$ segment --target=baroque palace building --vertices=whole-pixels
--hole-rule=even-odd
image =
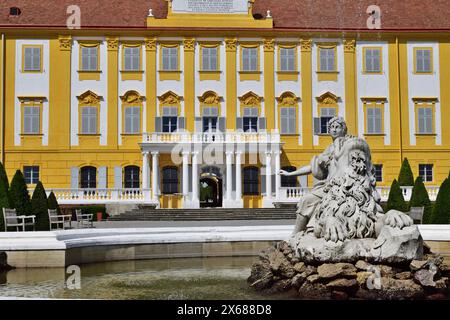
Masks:
[[[279,177],[279,169],[292,170],[308,164],[312,156],[320,153],[332,142],[327,133],[327,121],[334,116],[345,117],[350,134],[364,137],[369,143],[382,196],[398,174],[403,157],[408,157],[415,176],[421,175],[430,191],[444,180],[450,169],[450,22],[448,15],[450,1],[378,1],[378,7],[370,7],[373,1],[337,0],[296,1],[278,0],[82,0],[38,1],[4,0],[0,10],[1,157],[10,178],[18,168],[22,170],[31,189],[39,179],[48,190],[54,190],[61,203],[144,203],[166,208],[195,208],[201,206],[234,207],[271,207],[280,203],[295,202],[314,182],[310,176],[297,179]]]

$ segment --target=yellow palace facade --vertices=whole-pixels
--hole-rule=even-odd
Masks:
[[[408,157],[415,176],[421,175],[431,193],[448,175],[450,166],[450,33],[423,30],[419,32],[371,30],[326,30],[289,27],[289,17],[284,17],[274,1],[248,1],[244,0],[204,1],[136,1],[143,25],[138,27],[124,25],[83,27],[83,8],[81,8],[81,29],[32,23],[23,27],[13,17],[27,14],[26,8],[9,8],[10,20],[1,22],[0,32],[2,137],[1,156],[9,177],[18,169],[22,170],[31,189],[40,179],[47,190],[54,190],[60,203],[150,204],[162,208],[235,207],[272,207],[278,204],[293,203],[314,183],[313,178],[283,179],[277,174],[280,169],[291,170],[308,164],[311,157],[323,151],[332,140],[327,134],[327,121],[334,116],[345,117],[350,134],[364,137],[371,146],[378,184],[384,198],[393,179],[397,178],[402,159]],[[285,11],[290,9],[285,0],[277,4]]]

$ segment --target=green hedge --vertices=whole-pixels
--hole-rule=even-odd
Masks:
[[[391,186],[389,194],[386,208],[386,212],[393,209],[396,210],[403,212],[407,212],[408,210],[408,206],[405,201],[403,195],[402,191],[399,184],[395,178]]]
[[[414,184],[414,179],[412,171],[409,162],[407,158],[404,158],[400,171],[398,179],[398,182],[400,186],[413,186]]]
[[[450,224],[450,179],[447,177],[441,185],[436,200],[433,211],[432,216],[431,222],[434,224]]]
[[[414,186],[412,190],[412,194],[411,198],[409,202],[409,208],[414,207],[424,207],[423,224],[427,224],[431,223],[431,218],[433,205],[432,207],[431,202],[428,193],[421,177],[419,175],[416,179]]]

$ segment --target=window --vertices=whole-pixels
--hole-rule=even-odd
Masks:
[[[320,113],[319,123],[320,127],[319,133],[322,134],[327,134],[329,130],[328,126],[328,122],[334,117],[336,116],[336,109],[334,108],[321,108],[320,111],[321,115]]]
[[[175,167],[164,167],[162,171],[162,193],[165,194],[171,194],[178,193],[178,169]]]
[[[296,108],[294,107],[281,107],[280,109],[280,113],[281,125],[280,123],[281,134],[295,134],[296,132]]]
[[[173,132],[177,130],[178,111],[178,107],[163,107],[163,115],[162,119],[163,125],[163,132]]]
[[[366,108],[367,116],[367,126],[366,126],[368,135],[369,134],[381,134],[382,132],[382,109],[378,107],[368,107]]]
[[[81,108],[82,115],[81,116],[81,134],[97,134],[97,107],[92,107],[94,106],[88,107],[86,106]]]
[[[24,58],[23,65],[23,71],[26,72],[40,72],[41,70],[41,51],[42,47],[40,46],[24,46],[23,51],[24,49],[23,60]]]
[[[373,166],[374,170],[374,174],[377,182],[382,182],[383,180],[383,170],[382,172],[383,166],[380,164],[374,164]]]
[[[24,166],[24,175],[26,184],[37,184],[39,180],[39,166]]]
[[[174,71],[178,70],[178,47],[163,47],[162,50],[162,70],[167,71]]]
[[[141,110],[139,106],[128,106],[124,108],[125,122],[124,132],[127,134],[136,134],[140,133],[140,110]]]
[[[364,72],[369,73],[381,73],[381,48],[364,48],[364,63],[365,69],[364,67]]]
[[[138,188],[140,187],[140,183],[139,178],[140,168],[137,166],[126,166],[124,170],[125,180],[124,188]]]
[[[295,48],[280,48],[280,71],[294,71],[296,70],[295,61]]]
[[[430,106],[426,107],[417,107],[418,127],[418,134],[433,134],[433,108]]]
[[[258,108],[256,107],[249,107],[243,109],[244,113],[243,120],[243,128],[244,132],[257,132],[258,130]]]
[[[39,134],[40,132],[40,107],[38,106],[24,106],[23,108],[24,116],[23,114],[24,119],[23,124],[23,133],[26,134]]]
[[[81,47],[81,70],[84,71],[97,71],[98,69],[98,47],[96,46],[94,47]]]
[[[125,71],[139,71],[140,69],[140,47],[124,47],[124,54],[123,59],[124,57],[124,62],[123,67]]]
[[[203,110],[203,132],[210,132],[215,131],[217,130],[218,116],[218,108],[216,107],[204,107]]]
[[[320,66],[319,71],[324,72],[332,72],[336,71],[335,58],[335,48],[319,48],[320,60]]]
[[[243,169],[243,181],[244,187],[243,194],[246,195],[259,195],[259,169],[256,167],[247,167]]]
[[[258,71],[258,48],[242,48],[242,63],[243,63],[242,67],[242,71]]]
[[[218,55],[218,49],[217,47],[211,48],[203,47],[202,50],[202,71],[217,71],[218,67],[217,59]]]
[[[81,188],[96,188],[96,173],[97,171],[95,167],[90,166],[86,166],[81,168],[81,180],[80,182]]]
[[[10,7],[10,16],[18,16],[22,13],[21,12],[20,8],[16,7]]]
[[[433,165],[431,164],[419,164],[419,175],[425,183],[426,182],[432,182],[433,180]]]
[[[418,73],[430,73],[433,71],[432,68],[432,49],[430,48],[415,48],[415,72]]]
[[[297,177],[293,176],[281,176],[281,186],[284,187],[297,187],[299,186]],[[282,170],[284,170],[288,172],[292,172],[296,171],[296,167],[290,166],[286,166],[288,167],[283,167]]]

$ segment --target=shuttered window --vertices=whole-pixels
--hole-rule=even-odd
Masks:
[[[139,71],[140,69],[140,47],[125,47],[124,50],[124,70],[127,71]]]
[[[242,51],[242,64],[243,62],[242,70],[245,71],[258,71],[258,48],[243,48]]]
[[[81,188],[96,188],[96,175],[97,171],[95,167],[89,166],[85,166],[87,167],[82,167],[80,171],[81,177]]]
[[[370,73],[380,73],[381,71],[381,49],[379,48],[370,48],[365,49],[365,72]]]
[[[24,70],[22,71],[41,71],[41,48],[39,47],[24,47],[24,62],[23,66]]]
[[[320,133],[323,134],[327,134],[329,130],[328,129],[328,124],[331,119],[336,116],[336,109],[334,108],[321,108],[320,125]]]
[[[81,123],[81,133],[84,134],[97,134],[97,107],[82,107],[81,110],[82,113],[81,118],[82,116]]]
[[[24,125],[23,132],[25,134],[39,134],[40,132],[40,107],[38,106],[24,106],[23,108],[24,116],[23,114],[24,119],[23,124]]]
[[[320,52],[320,71],[325,72],[331,72],[336,71],[335,58],[335,48],[319,48]]]
[[[177,130],[178,114],[178,108],[176,107],[163,107],[163,115],[162,120],[163,132],[173,132]]]
[[[419,107],[417,108],[418,116],[418,133],[421,134],[432,134],[433,132],[433,108],[431,107]]]
[[[257,132],[258,130],[258,108],[256,107],[249,107],[243,109],[244,114],[243,121],[243,128],[244,132]]]
[[[431,73],[432,71],[432,50],[430,49],[417,49],[415,50],[415,54],[416,62],[415,60],[416,69],[416,73]]]
[[[295,48],[280,48],[280,71],[295,71]]]
[[[82,63],[81,70],[84,71],[97,71],[98,69],[98,47],[83,47],[81,48],[82,60],[81,58]]]
[[[281,123],[280,127],[281,131],[281,134],[295,134],[296,132],[296,108],[294,107],[283,107],[281,108],[280,109],[280,117]]]
[[[137,166],[126,166],[124,170],[125,183],[124,186],[126,188],[138,188],[140,187],[140,183],[139,178],[140,168]]]
[[[382,116],[381,112],[382,110],[381,108],[373,107],[367,107],[367,120],[366,118],[367,124],[367,133],[370,134],[381,134],[382,132]]]
[[[125,107],[125,127],[124,129],[125,133],[130,134],[136,134],[140,133],[140,107],[138,106],[127,106],[129,107]]]
[[[174,71],[178,70],[178,48],[176,47],[163,47],[162,50],[162,69],[165,71]]]
[[[205,71],[217,71],[218,68],[217,59],[218,48],[216,47],[214,48],[202,48],[202,70]]]

